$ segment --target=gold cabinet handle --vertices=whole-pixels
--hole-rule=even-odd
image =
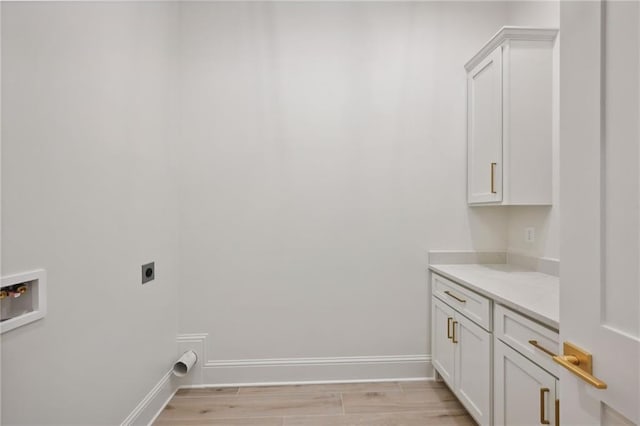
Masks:
[[[495,168],[497,165],[497,163],[493,162],[491,164],[491,193],[496,195],[497,191],[495,191]]]
[[[559,399],[556,399],[555,402],[555,426],[560,426],[560,403]]]
[[[451,323],[453,319],[452,317],[448,317],[447,324],[447,338],[452,339],[451,328]]]
[[[568,342],[564,342],[563,349],[564,355],[553,356],[553,361],[564,367],[584,381],[598,389],[607,389],[607,384],[592,375],[593,362],[592,361],[592,355],[584,350]]]
[[[452,324],[452,342],[454,343],[458,343],[458,340],[456,340],[456,326],[458,323],[457,321],[453,321]]]
[[[529,340],[528,343],[550,356],[553,357],[558,355],[545,348],[540,345],[539,344],[536,340]]]
[[[444,292],[447,295],[462,303],[466,303],[466,300],[458,297],[449,291],[448,290]]]
[[[549,388],[541,388],[540,391],[540,424],[546,425],[550,424],[549,420],[545,419],[545,394],[549,392]]]

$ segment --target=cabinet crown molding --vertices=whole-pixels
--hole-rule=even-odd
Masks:
[[[522,27],[510,26],[503,26],[465,65],[466,71],[470,71],[484,58],[497,47],[509,40],[514,40],[551,41],[555,39],[559,30],[555,28]]]

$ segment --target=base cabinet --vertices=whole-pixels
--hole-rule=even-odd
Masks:
[[[462,315],[457,316],[458,327],[455,331],[457,339],[455,360],[456,386],[457,394],[460,400],[477,422],[481,425],[491,425],[491,391],[492,387],[491,372],[491,343],[492,335]]]
[[[481,425],[491,425],[491,334],[436,297],[432,297],[432,319],[433,323],[432,348],[433,365],[474,419]]]
[[[431,341],[432,345],[432,362],[435,369],[474,419],[481,425],[527,426],[532,425],[558,425],[559,413],[557,367],[550,359],[549,353],[558,353],[560,339],[557,331],[537,322],[443,276],[433,274],[432,279]]]
[[[452,341],[451,327],[456,312],[448,305],[434,297],[432,305],[432,322],[433,326],[432,341],[432,362],[435,368],[439,373],[441,377],[451,389],[455,389],[454,375],[455,345]]]
[[[558,407],[556,403],[558,388],[558,382],[555,377],[496,338],[494,344],[494,415],[495,425],[516,425],[520,426],[539,425],[558,425]]]

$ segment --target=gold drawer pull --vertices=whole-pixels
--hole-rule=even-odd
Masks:
[[[554,361],[564,367],[584,381],[598,389],[607,389],[607,384],[592,375],[593,368],[592,355],[584,350],[568,342],[564,342],[563,349],[564,355],[552,356]]]
[[[538,344],[537,340],[529,340],[528,343],[550,356],[553,357],[558,355],[554,353]]]
[[[447,338],[452,339],[451,328],[451,323],[453,319],[452,317],[448,317],[447,324]]]
[[[457,321],[453,321],[452,324],[452,342],[454,343],[458,343],[458,340],[456,340],[456,326],[458,323]]]
[[[495,168],[497,164],[498,163],[492,162],[491,165],[491,192],[492,194],[496,194],[497,192],[495,189]]]
[[[555,401],[555,426],[560,426],[560,401],[561,400],[557,399]]]
[[[462,303],[466,303],[466,300],[464,299],[462,299],[453,294],[449,291],[448,290],[444,292],[444,293],[458,301]]]
[[[546,425],[550,424],[549,420],[545,419],[545,394],[549,392],[549,388],[541,388],[540,391],[540,423],[544,425]]]

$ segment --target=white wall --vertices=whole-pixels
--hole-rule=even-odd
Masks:
[[[556,68],[554,78],[555,85],[554,96],[555,121],[553,132],[553,203],[553,207],[509,207],[508,247],[509,251],[537,257],[546,257],[559,259],[559,223],[560,205],[559,182],[559,151],[558,120],[559,46],[561,34],[556,41],[554,49],[554,59]],[[507,5],[507,25],[559,28],[559,1],[509,1]],[[536,241],[532,243],[525,242],[525,230],[529,227],[534,227],[536,232]]]
[[[315,357],[428,355],[429,304],[426,277],[426,252],[430,249],[506,249],[506,211],[498,208],[470,209],[466,207],[465,63],[506,21],[503,3],[337,3],[214,3],[194,2],[182,4],[182,101],[181,260],[182,264],[180,330],[185,333],[209,333],[207,346],[209,361]],[[250,380],[251,370],[238,368],[236,378]]]
[[[2,3],[2,275],[38,268],[47,269],[49,289],[47,318],[2,335],[2,424],[58,424],[71,425],[119,424],[168,370],[175,355],[177,324],[177,212],[169,143],[174,140],[174,74],[177,7],[169,3],[77,3]],[[142,287],[140,264],[156,261],[157,279]]]
[[[46,319],[2,336],[3,423],[8,424],[114,424],[122,420],[167,370],[175,356],[175,333],[208,333],[208,361],[285,358],[408,355],[428,355],[429,308],[425,253],[431,249],[503,249],[517,245],[508,235],[529,222],[554,224],[553,213],[466,207],[465,62],[501,26],[548,14],[532,5],[507,6],[498,2],[405,3],[345,2],[197,3],[2,3],[2,275],[43,266],[49,272],[49,314]],[[156,282],[140,286],[140,264],[152,260],[158,265]],[[544,251],[553,253],[553,238],[547,237]]]
[[[507,7],[507,13],[508,25],[517,26],[527,26],[540,27],[559,28],[560,22],[560,2],[557,0],[511,0],[506,3]]]

